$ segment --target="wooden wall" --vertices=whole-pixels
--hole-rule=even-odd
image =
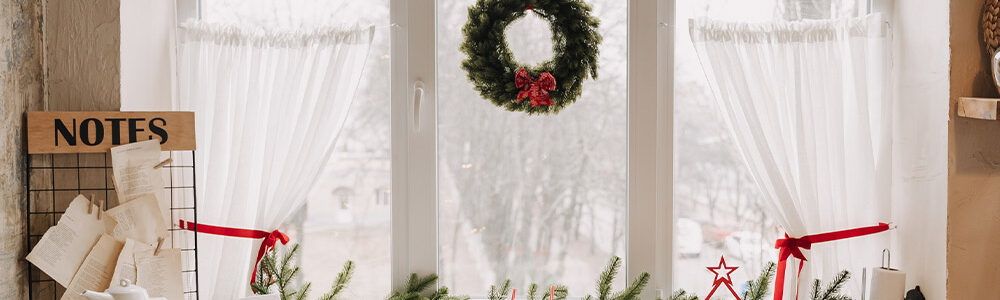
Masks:
[[[947,299],[996,299],[996,283],[1000,281],[1000,261],[992,259],[1000,250],[1000,122],[956,117],[955,111],[957,99],[964,96],[991,97],[1000,97],[991,79],[986,56],[981,46],[981,33],[979,29],[980,12],[985,0],[952,0],[950,14],[951,18],[951,62],[950,75],[951,91],[950,95],[951,117],[949,124],[948,221],[948,235],[947,258],[948,266]]]

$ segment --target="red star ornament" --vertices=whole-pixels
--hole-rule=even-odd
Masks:
[[[727,288],[735,298],[735,299],[740,300],[739,296],[732,287],[732,281],[729,275],[739,267],[733,266],[734,267],[727,266],[724,257],[720,257],[719,265],[715,267],[707,267],[708,270],[715,274],[715,277],[713,281],[713,288],[705,298],[706,299],[710,299],[714,293],[721,285],[725,285]]]

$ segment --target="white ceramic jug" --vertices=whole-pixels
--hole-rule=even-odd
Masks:
[[[97,292],[88,290],[80,294],[90,300],[165,300],[165,298],[149,298],[147,291],[142,287],[134,285],[127,279],[122,279],[118,284],[108,288],[105,292]]]

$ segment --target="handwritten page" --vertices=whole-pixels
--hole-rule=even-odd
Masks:
[[[153,195],[157,200],[165,223],[170,225],[169,200],[164,193],[164,185],[161,171],[153,168],[160,162],[161,150],[159,140],[153,139],[124,145],[111,148],[112,164],[115,184],[119,202],[123,204],[133,200],[138,199],[145,195]]]
[[[137,282],[137,275],[135,259],[135,253],[145,251],[153,251],[155,246],[142,243],[132,239],[126,239],[123,247],[118,257],[113,275],[111,281],[113,283],[119,282],[123,279],[127,279],[133,283]]]
[[[61,299],[63,300],[72,299],[87,299],[81,295],[85,290],[100,291],[104,291],[109,287],[115,268],[117,259],[124,245],[117,241],[112,237],[106,234],[101,236],[99,240],[90,252],[68,286]]]
[[[154,250],[146,250],[136,252],[135,256],[137,275],[137,285],[146,289],[150,297],[163,297],[169,300],[184,300],[182,280],[181,251],[175,247],[168,249],[160,249],[159,253],[154,256]]]
[[[65,286],[69,285],[75,274],[95,245],[104,233],[110,232],[115,225],[115,221],[104,215],[99,221],[97,217],[98,207],[92,204],[82,195],[78,195],[70,204],[56,225],[49,228],[27,256],[26,259],[48,275],[61,285]],[[93,213],[88,213],[88,205],[92,208]]]
[[[128,238],[136,240],[143,243],[152,244],[156,243],[158,238],[167,234],[167,226],[162,217],[158,205],[157,200],[154,196],[147,194],[143,194],[138,198],[122,204],[107,211],[107,212],[117,223],[111,235],[120,241],[124,241]]]

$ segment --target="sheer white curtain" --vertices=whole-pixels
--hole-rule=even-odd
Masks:
[[[857,18],[762,24],[730,23],[702,19],[690,20],[690,34],[722,114],[731,129],[739,150],[762,193],[765,210],[792,237],[872,225],[890,218],[890,129],[892,108],[888,78],[888,46],[885,27],[881,15],[871,15]],[[801,294],[806,297],[813,277],[828,280],[840,270],[850,270],[855,276],[846,292],[856,297],[860,294],[860,268],[878,265],[882,249],[888,246],[888,234],[883,234],[817,244],[804,253],[808,260],[799,283]],[[784,299],[793,299],[797,260],[789,259]]]
[[[198,222],[207,224],[270,231],[277,228],[305,199],[305,195],[327,161],[351,105],[369,49],[374,28],[327,28],[308,31],[271,32],[258,29],[189,22],[180,28],[178,36],[178,109],[195,111],[198,149],[196,157],[199,210]],[[199,278],[200,296],[205,299],[232,299],[247,295],[251,267],[261,240],[199,235]]]

